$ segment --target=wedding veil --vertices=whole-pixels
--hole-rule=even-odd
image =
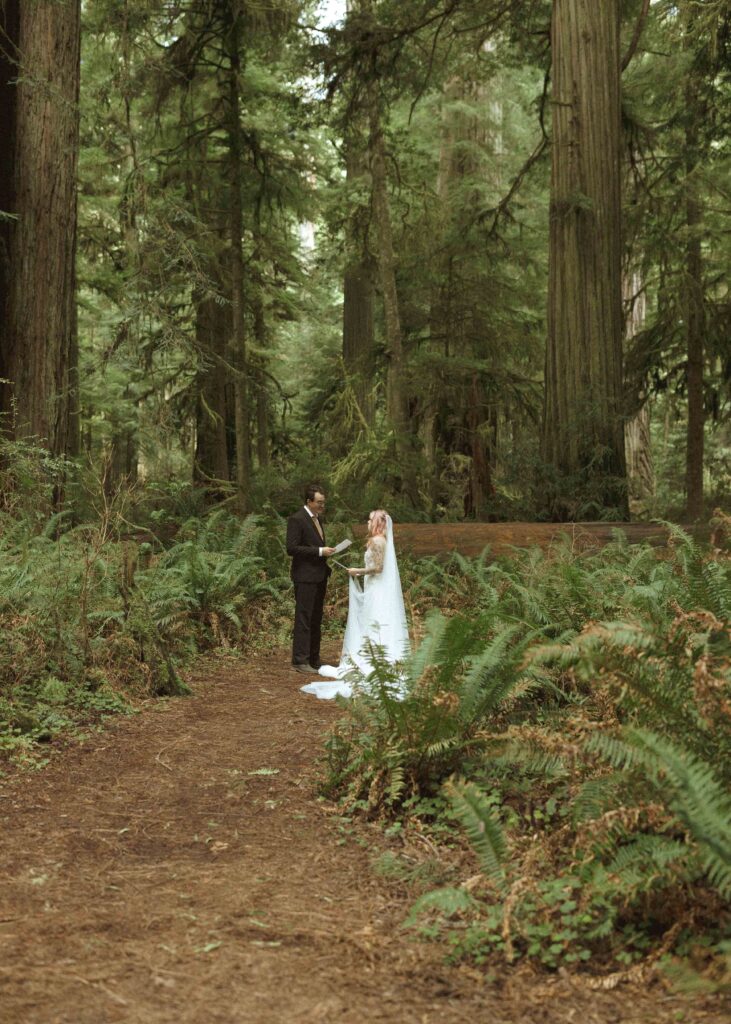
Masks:
[[[372,637],[383,649],[388,660],[394,662],[403,660],[409,653],[409,637],[400,577],[393,535],[393,523],[390,515],[386,516],[386,548],[383,569],[380,574],[371,578],[371,582],[365,591],[363,615],[366,632],[373,628]]]

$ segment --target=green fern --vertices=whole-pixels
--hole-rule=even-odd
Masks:
[[[644,768],[657,796],[664,800],[698,845],[704,870],[711,883],[725,896],[731,895],[731,799],[726,789],[718,780],[712,767],[664,738],[648,730],[629,728],[624,731],[622,739],[601,735],[593,737],[587,749],[598,752],[618,768]]]
[[[497,881],[504,879],[503,864],[507,855],[507,844],[500,824],[492,808],[479,788],[472,783],[463,781],[452,781],[445,784],[445,792],[449,799],[456,816],[463,826],[480,860],[482,868],[488,876]]]
[[[414,902],[404,923],[405,928],[415,927],[418,923],[421,916],[427,913],[436,914],[443,918],[450,918],[457,914],[468,912],[476,906],[475,901],[466,890],[459,888],[446,887],[426,893]]]
[[[572,811],[574,820],[577,824],[598,818],[613,806],[618,806],[619,794],[625,781],[622,773],[617,772],[607,775],[597,776],[587,779],[581,786],[573,801]]]

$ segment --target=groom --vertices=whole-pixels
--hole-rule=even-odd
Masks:
[[[304,674],[311,674],[319,669],[321,664],[320,655],[321,627],[327,580],[331,571],[325,559],[334,553],[334,548],[326,546],[323,528],[319,518],[325,508],[325,495],[320,484],[310,484],[305,491],[305,504],[287,520],[286,549],[292,559],[291,574],[295,591],[295,616],[293,637],[292,662],[295,669]]]

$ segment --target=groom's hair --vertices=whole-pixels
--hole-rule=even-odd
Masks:
[[[316,493],[320,493],[324,495],[325,493],[324,489],[320,483],[310,483],[305,490],[305,501],[313,501]]]

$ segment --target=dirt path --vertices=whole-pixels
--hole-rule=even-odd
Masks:
[[[339,846],[336,823],[314,796],[315,765],[324,731],[339,709],[298,693],[299,678],[286,665],[286,656],[272,655],[195,680],[193,698],[155,704],[136,717],[112,720],[106,732],[58,754],[47,769],[35,775],[10,778],[0,788],[0,1020],[5,1024],[303,1024],[310,1022],[428,1024],[484,1021],[496,1024],[722,1021],[713,1010],[693,1010],[661,989],[594,993],[567,978],[533,978],[524,971],[505,973],[498,982],[485,983],[476,969],[445,967],[438,946],[414,942],[399,928],[410,898],[369,872],[373,852],[353,841]]]

